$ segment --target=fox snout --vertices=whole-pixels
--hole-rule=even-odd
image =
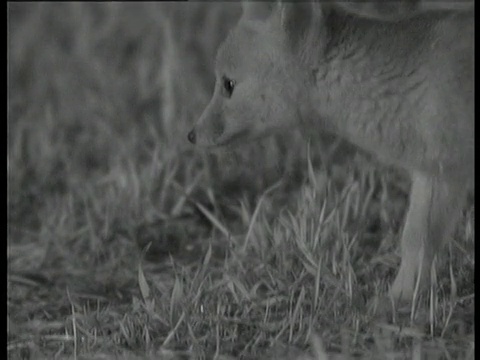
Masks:
[[[226,131],[224,120],[218,117],[216,118],[209,118],[205,119],[201,118],[199,122],[188,132],[187,137],[188,141],[193,144],[202,147],[214,147],[227,144],[231,142],[235,136],[235,131]]]
[[[193,127],[187,134],[187,138],[190,143],[203,147],[215,146],[222,142],[223,137],[226,136],[226,127],[225,120],[219,111],[214,110],[216,109],[209,104],[202,115]]]
[[[223,127],[224,126],[219,124],[220,120],[220,115],[211,108],[213,108],[212,104],[209,104],[204,111],[191,130],[187,133],[187,138],[190,143],[200,146],[208,146],[214,145],[216,136],[221,135]]]

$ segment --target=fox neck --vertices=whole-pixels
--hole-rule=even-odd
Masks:
[[[425,57],[424,50],[428,43],[428,25],[420,25],[410,21],[400,24],[385,24],[363,19],[357,19],[344,15],[332,14],[326,21],[327,40],[321,54],[317,56],[320,61],[306,65],[305,69],[313,78],[313,86],[309,93],[309,119],[317,129],[320,122],[322,128],[335,133],[364,149],[376,152],[385,150],[389,157],[400,157],[406,146],[406,141],[422,146],[422,139],[411,140],[415,133],[411,119],[418,117],[420,101],[412,101],[412,99],[421,99],[427,92],[425,73],[422,69]],[[412,32],[400,31],[400,26],[411,26]],[[394,143],[398,148],[391,148]]]

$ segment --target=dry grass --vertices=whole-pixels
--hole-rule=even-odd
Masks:
[[[8,4],[8,356],[12,359],[202,359],[349,359],[474,359],[474,205],[466,211],[453,242],[437,260],[437,279],[430,293],[418,299],[413,312],[393,311],[384,296],[400,261],[395,251],[408,188],[405,177],[377,165],[343,145],[327,139],[313,139],[309,154],[300,134],[271,138],[236,149],[224,149],[208,155],[186,144],[186,133],[210,98],[214,79],[212,74],[215,49],[239,16],[239,4],[191,3],[186,4],[114,3],[12,3]]]

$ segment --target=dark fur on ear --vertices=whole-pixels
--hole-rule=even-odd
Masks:
[[[300,1],[296,2],[286,2],[281,4],[280,11],[280,23],[285,35],[288,47],[293,50],[298,50],[303,46],[312,41],[318,41],[323,32],[321,31],[324,20],[324,16],[321,4],[310,1]]]

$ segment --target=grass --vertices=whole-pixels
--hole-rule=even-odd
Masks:
[[[437,260],[436,280],[430,292],[418,298],[413,312],[383,310],[391,306],[385,296],[399,263],[396,247],[409,185],[404,175],[382,166],[330,137],[312,138],[308,147],[300,133],[279,135],[234,149],[226,148],[207,154],[187,144],[186,133],[207,103],[212,92],[214,51],[239,16],[239,4],[191,3],[8,3],[8,295],[7,352],[10,359],[349,359],[474,359],[474,207],[470,204],[452,242]]]

